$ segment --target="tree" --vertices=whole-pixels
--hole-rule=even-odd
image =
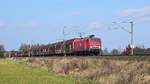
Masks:
[[[103,55],[109,55],[109,52],[107,48],[106,48],[102,51]]]
[[[119,55],[120,53],[118,49],[114,49],[111,51],[111,55]]]
[[[0,45],[0,51],[3,51],[1,52],[5,51],[5,49],[3,45]]]
[[[5,50],[4,45],[0,45],[0,57],[4,57]]]
[[[23,52],[27,52],[30,48],[30,45],[26,44],[21,44],[20,49],[19,47],[19,51]]]

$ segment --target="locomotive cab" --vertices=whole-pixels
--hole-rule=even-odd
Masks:
[[[100,38],[92,37],[93,38],[88,38],[87,42],[87,46],[88,52],[94,55],[100,55],[101,53],[101,39]]]
[[[89,39],[89,47],[93,49],[100,49],[101,45],[101,40],[98,38],[93,38]]]

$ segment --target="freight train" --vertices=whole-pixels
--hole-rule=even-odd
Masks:
[[[101,49],[102,47],[101,38],[97,37],[93,36],[95,35],[90,35],[90,36],[82,38],[75,38],[64,41],[54,43],[45,45],[37,46],[31,46],[28,50],[24,51],[12,51],[10,55],[12,56],[10,57],[17,57],[30,56],[28,57],[33,56],[57,56],[72,55],[80,56],[81,55],[96,55],[94,56],[99,55],[101,55]]]

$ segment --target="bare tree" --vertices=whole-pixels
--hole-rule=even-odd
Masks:
[[[107,48],[105,48],[102,52],[103,55],[109,55],[110,54]]]
[[[5,50],[4,45],[0,45],[0,57],[4,57]]]
[[[21,44],[20,49],[19,47],[19,51],[24,52],[28,51],[30,47],[30,45],[26,44]]]
[[[111,55],[119,55],[120,53],[118,49],[114,49],[111,51]]]

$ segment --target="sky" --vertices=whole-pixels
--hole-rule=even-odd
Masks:
[[[150,42],[149,38],[150,30],[150,0],[0,0],[0,44],[3,44],[7,50],[18,49],[22,43],[33,44],[46,44],[60,41],[63,39],[67,39],[79,37],[79,33],[82,33],[84,37],[89,36],[87,35],[93,34],[98,37],[102,38],[103,48],[113,49],[114,48],[118,49],[122,49],[129,44],[130,40],[130,33],[123,30],[120,28],[124,28],[130,31],[130,26],[129,22],[132,21],[134,22],[134,45],[139,46],[143,45],[146,47],[150,47]],[[65,33],[64,37],[62,33],[64,29]]]

